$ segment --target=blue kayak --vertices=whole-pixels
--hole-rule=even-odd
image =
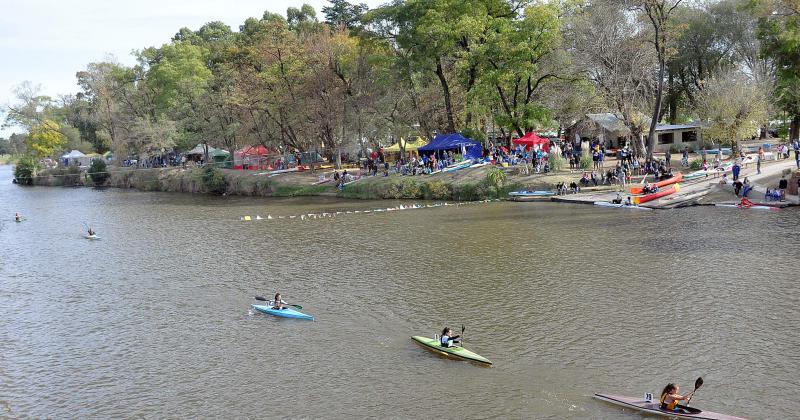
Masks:
[[[314,320],[313,316],[300,312],[290,307],[285,307],[282,309],[275,309],[270,305],[257,305],[253,304],[252,307],[258,311],[267,314],[281,317],[290,318],[302,319],[307,320]]]
[[[543,191],[539,190],[535,191],[522,191],[515,191],[507,193],[509,196],[518,197],[529,197],[534,196],[532,197],[543,196],[551,196],[556,194],[551,191]]]

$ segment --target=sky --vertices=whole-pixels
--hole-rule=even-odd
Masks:
[[[168,43],[173,35],[183,26],[195,30],[207,22],[219,20],[227,24],[235,31],[249,17],[260,18],[266,10],[284,15],[288,7],[301,7],[304,2],[314,6],[319,20],[325,19],[320,9],[330,3],[324,0],[58,0],[0,0],[0,109],[5,110],[8,104],[14,103],[13,89],[25,80],[41,86],[41,93],[54,97],[63,94],[72,94],[78,91],[75,75],[89,63],[106,60],[110,55],[123,64],[130,65],[136,64],[130,51]],[[357,0],[373,9],[389,0]],[[7,137],[13,132],[20,132],[20,128],[0,129],[0,137]],[[5,120],[4,112],[0,112],[0,124]]]

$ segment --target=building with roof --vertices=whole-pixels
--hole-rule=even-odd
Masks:
[[[613,149],[622,148],[630,140],[631,132],[622,119],[611,113],[601,113],[599,114],[587,114],[567,129],[567,138],[575,140],[577,135],[583,141],[598,140],[608,148]],[[701,144],[701,125],[692,123],[678,125],[666,124],[657,124],[656,129],[657,138],[654,152],[663,152],[672,149],[682,150],[685,146],[694,150],[699,148]],[[643,135],[647,135],[646,129]]]

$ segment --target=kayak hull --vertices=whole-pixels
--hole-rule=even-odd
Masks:
[[[274,308],[270,305],[257,305],[253,304],[252,307],[256,310],[262,313],[266,314],[280,317],[297,319],[310,320],[314,320],[313,316],[303,313],[289,307],[285,307],[279,310]]]
[[[529,197],[548,196],[552,196],[556,194],[551,191],[515,191],[513,192],[509,192],[508,195],[514,197]]]
[[[680,191],[680,184],[675,184],[673,187],[654,193],[642,196],[633,197],[633,203],[639,205],[674,193]]]
[[[479,355],[462,347],[442,347],[436,339],[420,336],[412,336],[411,338],[425,348],[438,354],[453,358],[460,360],[466,360],[488,366],[492,365],[492,362],[482,356]]]
[[[102,239],[97,235],[85,235],[85,238],[89,240],[97,240]]]
[[[707,411],[701,411],[698,413],[679,413],[666,411],[659,408],[658,402],[648,402],[640,398],[607,394],[602,394],[596,393],[593,398],[623,407],[641,411],[647,413],[671,418],[709,420],[747,420],[743,418]]]
[[[665,186],[674,184],[680,182],[683,178],[683,173],[678,173],[678,174],[670,178],[655,183],[650,185],[655,185],[660,188]],[[631,194],[643,194],[643,186],[635,186],[631,188]]]
[[[730,207],[742,209],[763,210],[779,210],[778,207],[767,206],[761,205],[743,206],[740,204],[723,204],[719,203],[714,205],[717,207]]]
[[[594,202],[594,205],[604,207],[616,208],[620,208],[636,210],[653,210],[646,207],[641,207],[634,205],[616,204],[608,202],[602,201]]]

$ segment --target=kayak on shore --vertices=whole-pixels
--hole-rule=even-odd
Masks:
[[[680,182],[683,178],[683,173],[678,173],[678,174],[670,178],[650,184],[651,186],[654,185],[660,188],[665,186],[674,184]],[[631,186],[631,194],[643,194],[643,186]]]
[[[252,308],[262,313],[279,317],[300,319],[307,320],[314,320],[313,316],[300,312],[290,307],[284,307],[281,309],[274,309],[272,304],[264,305],[259,305],[253,304]]]
[[[449,347],[442,347],[437,339],[420,336],[411,336],[412,339],[425,348],[438,354],[439,354],[461,360],[465,360],[482,364],[487,366],[492,365],[492,362],[476,353],[459,346]]]
[[[731,204],[719,203],[714,205],[717,207],[730,207],[742,209],[765,210],[776,210],[774,211],[780,210],[780,208],[771,206],[759,205],[752,205],[748,206],[740,204]]]
[[[616,405],[627,408],[638,410],[647,413],[671,418],[688,419],[715,420],[746,420],[740,417],[732,416],[698,409],[691,407],[686,407],[687,410],[696,411],[691,413],[680,413],[661,409],[658,402],[651,401],[647,401],[641,398],[632,397],[607,394],[595,393],[594,398]]]
[[[675,185],[667,189],[662,190],[655,193],[639,196],[633,197],[633,203],[636,205],[651,201],[674,193],[680,191],[680,184],[673,184]]]
[[[594,205],[603,207],[620,208],[640,210],[654,210],[647,207],[642,207],[635,205],[628,205],[621,203],[614,203],[602,201],[594,202]]]
[[[524,197],[547,196],[551,196],[556,194],[551,191],[538,190],[534,191],[526,190],[517,191],[509,192],[508,195],[514,197]]]

